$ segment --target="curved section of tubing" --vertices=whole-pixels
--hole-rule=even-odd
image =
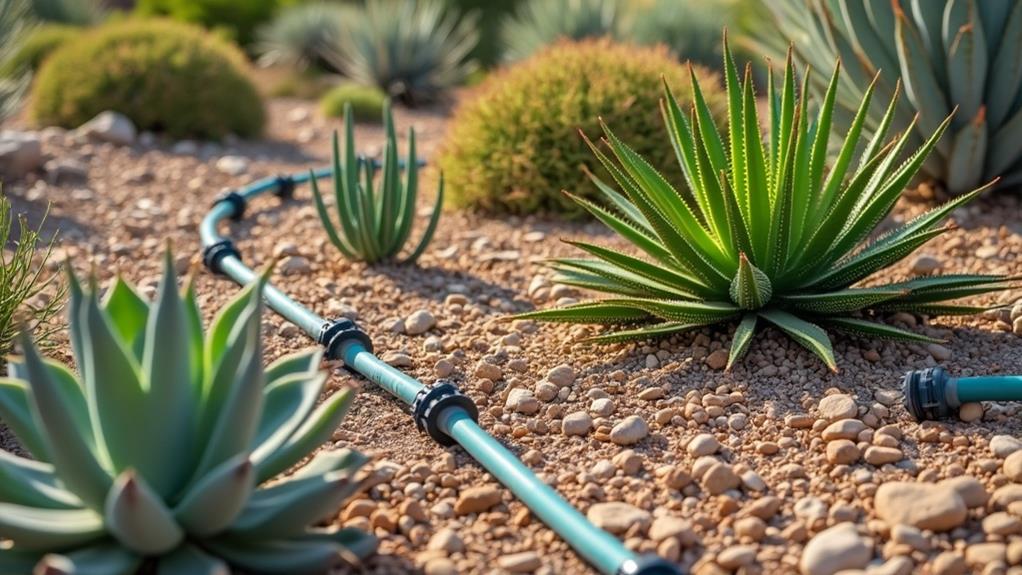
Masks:
[[[957,378],[957,397],[960,403],[984,401],[1017,401],[1022,400],[1022,375],[1009,375],[1007,376],[981,376]]]
[[[541,481],[513,454],[480,427],[463,408],[447,407],[438,416],[442,431],[452,438],[497,479],[526,504],[530,511],[556,532],[586,560],[603,573],[626,575],[676,575],[682,573],[677,567],[654,556],[639,556],[629,550],[616,538],[592,524],[553,489]],[[407,404],[412,406],[425,385],[382,361],[361,344],[349,343],[341,348],[341,358],[347,367],[357,372]],[[327,321],[288,297],[271,284],[267,284],[263,295],[269,307],[315,339]],[[200,224],[200,236],[204,249],[230,240],[218,233],[217,228],[222,221],[235,216],[235,208],[227,202],[217,202]],[[257,275],[235,255],[227,254],[218,259],[219,271],[239,284],[245,285],[257,279]],[[263,193],[276,190],[281,183],[281,178],[268,178],[236,191],[245,201]],[[309,181],[309,172],[293,175],[289,181],[295,185]],[[333,174],[329,167],[312,172],[315,179],[324,178]]]

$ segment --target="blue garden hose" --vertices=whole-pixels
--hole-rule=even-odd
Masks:
[[[440,382],[427,386],[389,365],[373,354],[371,340],[352,320],[329,320],[319,317],[268,283],[263,293],[269,307],[300,328],[326,348],[326,357],[343,360],[345,365],[409,405],[417,426],[443,446],[458,444],[524,503],[530,511],[556,532],[602,574],[677,575],[681,573],[678,567],[654,555],[638,555],[629,550],[616,538],[592,524],[553,489],[539,479],[507,449],[478,425],[478,412],[474,403],[449,383]],[[272,191],[281,198],[290,198],[296,184],[309,182],[310,173],[262,179],[239,190],[228,193],[216,201],[200,226],[204,263],[214,273],[225,275],[239,284],[246,285],[256,280],[256,274],[242,262],[240,254],[231,240],[218,234],[218,224],[225,219],[241,220],[249,198]],[[317,179],[332,176],[332,169],[324,168],[310,174]]]
[[[1013,401],[1022,400],[1022,375],[958,377],[953,377],[941,367],[935,367],[922,370],[911,371],[906,374],[903,383],[904,400],[907,410],[919,421],[944,419],[957,415],[957,410],[963,403],[985,401]]]

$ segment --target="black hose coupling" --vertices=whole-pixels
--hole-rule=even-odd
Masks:
[[[618,569],[615,575],[683,575],[681,569],[672,563],[654,554],[646,554],[632,560],[628,560],[622,563]]]
[[[437,382],[432,385],[425,387],[418,392],[412,406],[413,417],[420,432],[425,432],[438,443],[445,447],[456,444],[456,441],[440,428],[439,417],[442,412],[451,407],[458,407],[462,409],[470,416],[472,420],[478,422],[478,408],[470,398],[463,394],[453,384],[446,382]]]
[[[345,343],[355,341],[361,344],[366,350],[372,353],[373,347],[370,337],[353,321],[345,318],[341,318],[325,322],[321,327],[317,340],[326,350],[326,356],[330,359],[343,359],[343,348]]]
[[[243,218],[247,203],[246,199],[237,192],[232,190],[225,193],[217,197],[212,204],[214,207],[222,203],[229,204],[231,208],[230,220],[239,221]]]
[[[202,254],[204,266],[214,274],[221,275],[225,274],[222,267],[222,262],[225,257],[234,257],[240,261],[241,257],[240,253],[229,238],[224,238],[204,248]]]
[[[903,381],[904,404],[909,413],[918,421],[947,419],[953,416],[960,403],[957,392],[957,380],[953,378],[941,367],[935,367],[907,372]]]
[[[288,200],[293,198],[295,187],[294,179],[290,175],[280,174],[276,176],[274,182],[276,187],[274,194],[277,197],[282,200]]]

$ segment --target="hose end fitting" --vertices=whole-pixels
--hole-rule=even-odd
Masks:
[[[956,381],[942,367],[934,367],[921,370],[914,370],[906,373],[903,382],[904,405],[911,415],[918,421],[947,419],[954,415],[954,411],[961,403],[957,400]]]
[[[232,210],[230,216],[231,221],[239,221],[243,219],[247,203],[246,199],[236,191],[231,190],[217,197],[212,204],[214,207],[222,203],[230,204]]]
[[[345,318],[324,322],[316,341],[326,349],[326,356],[331,359],[343,359],[343,344],[350,341],[355,341],[361,344],[366,351],[373,353],[372,342],[368,335],[352,320]]]
[[[241,255],[230,239],[224,238],[204,248],[202,254],[204,266],[213,273],[219,275],[223,275],[222,260],[229,256],[241,260]]]
[[[275,181],[276,189],[274,193],[276,196],[282,200],[288,200],[293,198],[295,187],[294,179],[290,176],[285,174],[280,174],[276,176]]]
[[[420,432],[425,432],[439,444],[446,447],[456,444],[456,441],[441,429],[439,423],[439,416],[446,409],[452,407],[461,407],[474,421],[478,422],[478,408],[472,400],[463,394],[453,384],[446,382],[438,382],[430,386],[425,387],[418,392],[412,405],[412,411],[413,417]]]
[[[682,575],[680,568],[667,560],[652,554],[647,554],[634,559],[626,560],[617,570],[616,575]]]

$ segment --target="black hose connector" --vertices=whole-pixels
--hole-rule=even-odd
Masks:
[[[331,359],[343,359],[343,345],[350,341],[358,341],[368,352],[373,353],[372,342],[368,335],[352,320],[345,318],[324,322],[317,338],[318,343],[326,348],[326,356]]]
[[[617,570],[616,575],[682,575],[683,571],[676,565],[654,554],[641,555],[637,559],[624,561]]]
[[[247,204],[246,199],[241,195],[235,191],[228,191],[215,199],[212,205],[215,206],[222,203],[229,204],[232,209],[230,217],[231,221],[239,221],[243,219]]]
[[[275,179],[275,184],[276,188],[274,192],[275,196],[282,200],[289,200],[293,198],[295,189],[295,184],[294,180],[291,176],[284,174],[278,174]]]
[[[230,239],[224,238],[204,248],[202,253],[204,266],[216,275],[224,275],[222,264],[223,259],[229,256],[241,260],[241,255]]]
[[[456,441],[439,428],[439,415],[445,410],[452,407],[458,407],[464,410],[473,420],[478,423],[478,408],[472,400],[463,394],[453,384],[445,382],[438,382],[419,391],[412,405],[412,411],[413,417],[420,432],[425,432],[439,444],[445,447],[456,445]]]
[[[921,370],[910,371],[906,373],[903,382],[904,405],[911,415],[918,421],[947,419],[953,416],[959,403],[953,400],[957,395],[953,389],[954,381],[942,367],[934,367]]]

